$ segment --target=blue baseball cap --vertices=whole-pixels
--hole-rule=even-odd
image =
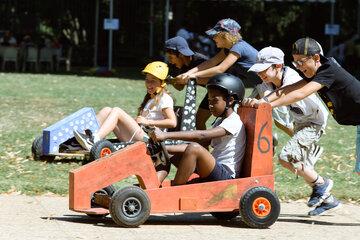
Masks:
[[[165,43],[165,49],[167,49],[180,52],[182,55],[187,56],[191,56],[195,54],[189,47],[187,42],[183,37],[177,36],[167,40]]]
[[[240,32],[241,27],[235,20],[228,18],[227,19],[223,19],[217,22],[215,26],[211,29],[207,31],[206,32],[207,35],[211,37],[212,37],[218,33],[221,32],[228,32],[231,34],[235,35]]]

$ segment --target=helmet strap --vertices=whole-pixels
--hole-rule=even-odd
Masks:
[[[230,107],[230,102],[229,104],[230,98],[232,96],[228,95],[226,98],[226,104],[225,108],[223,112],[220,116],[220,117],[224,118],[226,115],[227,111]]]
[[[159,88],[158,86],[155,92],[156,93],[150,94],[151,98],[155,98],[157,94],[161,93],[165,87],[166,85],[166,84],[164,81]]]

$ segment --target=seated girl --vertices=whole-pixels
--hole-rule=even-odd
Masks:
[[[174,139],[188,141],[193,143],[167,147],[169,153],[174,154],[171,161],[178,169],[172,184],[177,185],[185,184],[188,180],[191,174],[195,172],[199,175],[201,181],[216,181],[237,178],[240,170],[245,151],[246,138],[244,126],[239,116],[234,109],[235,105],[242,101],[245,91],[244,86],[239,78],[227,73],[223,73],[210,78],[206,86],[208,90],[209,102],[209,107],[210,111],[216,118],[212,129],[204,130],[173,132],[166,132],[156,129],[150,136],[155,141],[162,141],[168,139]],[[163,181],[170,169],[170,164],[162,170],[162,174],[158,174],[159,180]],[[204,146],[210,145],[210,142],[213,149],[211,154]]]
[[[106,137],[109,133],[113,132],[120,141],[142,141],[146,133],[140,128],[139,124],[146,126],[155,126],[163,129],[176,127],[177,121],[173,108],[173,100],[169,95],[165,87],[166,85],[164,81],[168,74],[168,65],[162,62],[156,61],[155,62],[149,63],[142,72],[145,74],[145,85],[147,92],[138,110],[138,115],[135,119],[126,113],[125,111],[118,107],[112,108],[108,107],[102,108],[97,115],[97,119],[100,125],[100,129],[95,134],[85,134],[74,130],[75,137],[82,147],[88,150],[90,150],[94,143]]]

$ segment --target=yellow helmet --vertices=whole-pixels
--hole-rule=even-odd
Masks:
[[[147,73],[151,74],[156,77],[162,80],[165,80],[168,75],[169,68],[168,67],[166,63],[159,61],[155,61],[150,63],[142,70],[142,73]]]

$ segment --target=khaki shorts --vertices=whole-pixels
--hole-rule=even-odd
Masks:
[[[294,167],[297,168],[304,166],[313,168],[315,163],[311,159],[311,153],[312,153],[316,143],[318,142],[324,131],[322,126],[313,124],[309,125],[295,125],[294,131],[295,133],[293,136],[282,149],[280,155],[279,153],[279,158],[282,160],[293,164]]]

